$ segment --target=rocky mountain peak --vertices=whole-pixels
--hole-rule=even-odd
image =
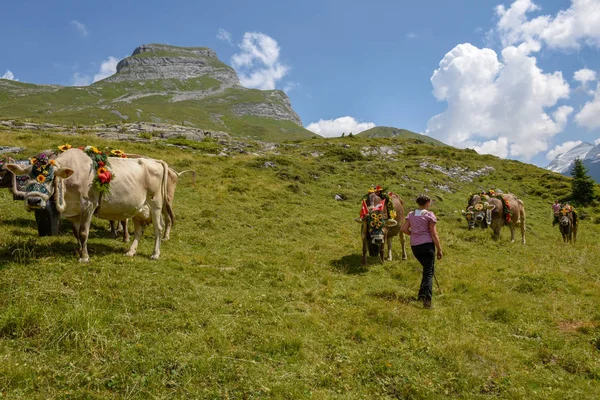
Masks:
[[[219,60],[216,53],[212,49],[201,47],[180,47],[161,44],[146,44],[138,47],[133,51],[132,55],[120,61],[117,65],[117,73],[103,81],[108,82],[141,81],[173,79],[182,80],[204,77],[214,78],[226,87],[239,86],[239,80],[234,70]]]
[[[594,145],[586,142],[584,142],[565,152],[560,154],[553,159],[546,168],[546,169],[563,174],[569,174],[570,168],[575,159],[579,158],[583,160],[587,155],[594,147]]]

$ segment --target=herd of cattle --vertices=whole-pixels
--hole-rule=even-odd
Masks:
[[[131,256],[135,254],[145,227],[151,223],[154,227],[155,242],[151,259],[159,259],[161,239],[168,240],[174,220],[172,205],[179,176],[184,173],[195,173],[191,171],[176,172],[163,161],[143,156],[130,154],[125,157],[110,157],[110,191],[100,191],[94,181],[100,175],[98,167],[93,158],[81,148],[70,148],[59,154],[49,151],[42,153],[35,158],[47,160],[47,164],[19,163],[11,159],[0,162],[0,188],[10,188],[15,199],[24,199],[27,211],[47,209],[48,202],[53,202],[61,217],[71,221],[78,244],[79,262],[89,262],[87,243],[93,215],[110,221],[111,231],[116,238],[120,224],[123,228],[123,241],[129,241],[127,221],[131,219],[134,224],[134,239],[126,255]],[[360,217],[355,220],[361,224],[362,248],[362,264],[367,263],[367,254],[384,259],[384,247],[387,243],[387,259],[392,261],[392,238],[399,236],[402,249],[402,260],[407,258],[405,239],[400,229],[405,217],[405,205],[400,196],[377,187],[370,190],[365,197]],[[463,214],[468,222],[469,229],[491,227],[495,240],[499,237],[502,226],[507,225],[511,232],[511,242],[515,241],[515,228],[520,225],[521,241],[525,245],[525,209],[523,201],[510,193],[492,192],[469,195],[468,205]],[[577,217],[574,210],[563,209],[558,219],[561,232],[565,241],[575,238]],[[26,181],[22,190],[16,182],[24,177]]]

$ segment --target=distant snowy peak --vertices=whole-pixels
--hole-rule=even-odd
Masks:
[[[595,146],[586,154],[585,158],[585,161],[589,163],[600,163],[600,144],[599,144]]]
[[[550,163],[546,168],[551,171],[563,174],[568,174],[570,169],[571,164],[578,158],[582,159],[582,160],[588,157],[588,154],[592,153],[592,150],[595,150],[598,155],[600,161],[600,145],[596,146],[590,143],[584,142],[566,152],[560,154],[553,160]]]

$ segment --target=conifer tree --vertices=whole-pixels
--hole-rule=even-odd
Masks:
[[[595,195],[594,191],[595,187],[595,180],[588,175],[588,169],[583,164],[581,159],[577,158],[574,163],[571,173],[573,178],[572,185],[572,194],[571,196],[574,203],[584,206],[590,204],[595,199]]]

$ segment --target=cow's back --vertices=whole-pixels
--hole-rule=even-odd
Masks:
[[[166,172],[162,162],[154,160],[118,158],[109,158],[109,168],[113,175],[108,193],[101,196],[93,183],[96,174],[90,157],[79,149],[70,149],[58,156],[56,160],[59,166],[69,168],[74,171],[71,177],[64,180],[65,188],[65,198],[66,208],[62,215],[66,218],[76,217],[81,214],[81,207],[95,207],[98,218],[114,220],[121,220],[134,217],[140,213],[148,212],[143,209],[148,200],[157,195],[162,196],[164,175]]]
[[[153,199],[159,197],[162,204],[164,192],[163,182],[166,171],[162,162],[150,159],[141,159],[115,158],[110,160],[110,169],[115,176],[110,184],[110,191],[102,197],[97,217],[104,219],[120,220],[137,216],[141,214],[145,219],[149,218],[148,209],[145,205]]]

